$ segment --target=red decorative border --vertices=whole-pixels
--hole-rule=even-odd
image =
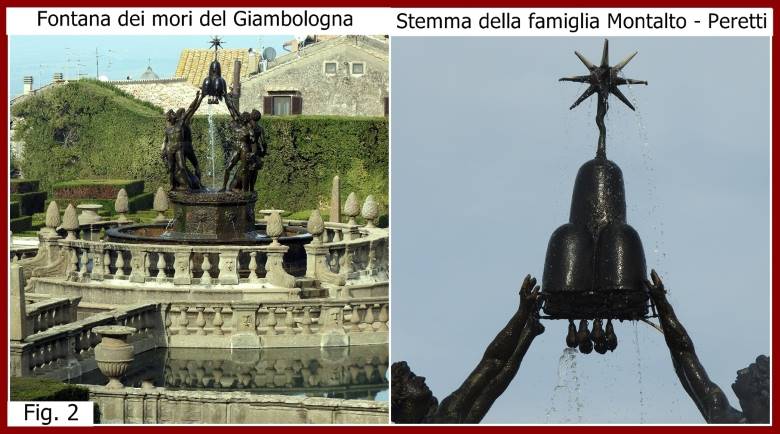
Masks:
[[[613,0],[553,0],[532,2],[512,0],[306,0],[295,2],[276,0],[268,0],[263,2],[227,0],[221,1],[189,0],[135,0],[109,4],[104,0],[72,0],[65,2],[53,0],[38,1],[33,4],[20,0],[6,0],[0,11],[0,22],[6,23],[6,7],[224,7],[400,7],[481,7],[547,7],[618,8],[641,7],[669,8],[696,7],[719,8],[774,7],[775,2],[768,0],[754,0],[741,3],[724,0],[661,0],[639,1]],[[628,431],[657,432],[723,432],[736,427],[696,426],[581,426],[276,426],[272,427],[240,426],[224,427],[231,430],[252,431],[268,429],[285,432],[312,431],[335,434],[397,431],[412,432],[441,433],[464,432],[523,433],[539,431],[550,432],[615,433]],[[146,432],[207,432],[218,428],[207,426],[95,426],[89,432],[125,432],[141,428]],[[8,391],[8,351],[3,351],[0,358],[3,371],[0,375],[0,391]],[[0,95],[5,102],[2,108],[6,125],[9,125],[8,82],[0,86]],[[777,65],[778,50],[772,37],[772,82],[779,76]],[[778,114],[777,89],[772,86],[772,126],[777,125]],[[2,203],[8,203],[9,197],[8,172],[0,179],[1,185]],[[2,44],[7,55],[2,55],[2,71],[8,72],[8,36],[4,31]],[[773,226],[778,193],[777,184],[772,177]],[[754,433],[771,433],[774,427],[744,427]],[[0,312],[6,313],[8,309],[8,296],[0,297]],[[0,323],[1,336],[7,339],[7,318]],[[2,157],[5,170],[9,168],[9,155],[7,147]],[[0,427],[7,427],[7,413],[3,411],[0,415]],[[39,430],[49,432],[58,428],[19,428],[28,432]],[[0,217],[4,226],[8,227],[9,212],[4,212]],[[2,266],[3,281],[8,281],[8,266]],[[780,295],[774,295],[773,310],[777,309]],[[774,333],[772,344],[777,347],[779,333]],[[774,34],[778,34],[778,19],[773,25]],[[779,152],[773,152],[772,164],[778,159]],[[773,371],[777,368],[776,356],[772,358]],[[772,252],[778,242],[773,235],[772,240]],[[775,255],[772,266],[780,262]],[[60,428],[73,432],[76,428]],[[773,412],[778,406],[774,399]],[[777,387],[777,382],[773,380],[773,388]],[[3,242],[7,247],[8,237]]]

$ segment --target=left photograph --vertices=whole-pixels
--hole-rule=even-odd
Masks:
[[[383,35],[291,35],[225,36],[9,36],[10,211],[10,397],[16,401],[92,401],[95,424],[389,424],[388,386],[389,300],[389,39]]]

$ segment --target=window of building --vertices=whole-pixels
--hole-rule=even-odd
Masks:
[[[289,115],[291,112],[291,105],[292,96],[273,96],[273,115]]]
[[[351,74],[354,75],[363,75],[364,73],[365,66],[364,62],[352,62],[351,65]]]
[[[298,92],[290,91],[288,92],[269,92],[270,95],[264,97],[263,104],[263,110],[264,114],[278,116],[302,114],[302,98]]]
[[[338,63],[334,61],[326,61],[328,62],[324,62],[324,73],[327,75],[335,75],[337,72],[337,67]]]

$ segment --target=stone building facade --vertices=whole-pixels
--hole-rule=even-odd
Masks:
[[[199,89],[184,78],[174,78],[170,79],[132,80],[118,80],[109,82],[118,88],[135,97],[141,100],[149,102],[166,110],[171,109],[176,110],[182,107],[186,109],[191,103]],[[207,115],[210,109],[211,114],[228,115],[228,110],[224,104],[209,105],[203,102],[196,113],[198,115]]]
[[[385,38],[368,36],[341,36],[332,39],[322,40],[306,46],[302,50],[282,56],[269,64],[266,70],[251,75],[241,83],[241,109],[260,107],[263,115],[287,115],[291,114],[359,116],[383,116],[387,114],[389,95],[389,65],[388,44]]]

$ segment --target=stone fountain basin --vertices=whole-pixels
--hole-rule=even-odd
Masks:
[[[254,224],[255,230],[230,238],[218,238],[212,234],[188,234],[172,231],[169,224],[163,223],[149,223],[147,224],[136,224],[112,228],[106,231],[106,241],[133,244],[212,246],[218,251],[219,247],[261,245],[269,245],[273,240],[265,234],[266,223]],[[306,254],[304,246],[312,241],[313,237],[304,227],[286,225],[284,235],[279,238],[279,242],[290,248],[284,255],[285,269],[291,274],[298,277],[303,276],[306,270]],[[239,256],[240,273],[248,274],[249,253],[244,253]],[[202,259],[202,253],[195,253],[194,259],[198,264]],[[217,258],[211,257],[212,262]]]
[[[148,223],[146,224],[138,224],[116,227],[108,230],[106,234],[108,241],[114,242],[177,245],[251,245],[255,244],[262,245],[271,243],[272,239],[266,235],[264,223],[255,224],[255,230],[234,237],[220,238],[213,234],[183,233],[171,230],[166,223]],[[279,242],[284,245],[293,246],[300,246],[312,242],[312,236],[305,228],[298,226],[285,226],[285,234],[279,238]]]

